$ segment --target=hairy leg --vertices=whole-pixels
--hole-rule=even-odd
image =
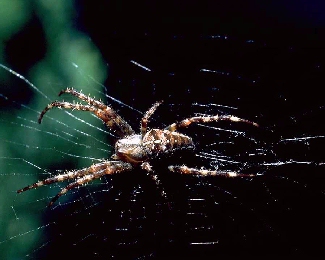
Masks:
[[[47,105],[41,113],[38,120],[38,123],[41,123],[44,115],[51,109],[55,107],[67,109],[73,109],[83,111],[87,111],[95,113],[99,110],[98,109],[92,106],[79,104],[78,103],[74,104],[67,102],[55,101]]]
[[[251,174],[244,174],[231,171],[217,171],[201,169],[191,168],[188,167],[183,165],[184,166],[169,166],[168,169],[172,172],[178,172],[182,174],[198,175],[203,176],[220,176],[232,178],[237,177],[254,177],[257,175]]]
[[[54,176],[41,181],[39,181],[31,185],[25,187],[21,189],[17,190],[17,193],[21,193],[25,191],[54,183],[58,182],[62,182],[66,180],[79,178],[84,176],[88,174],[92,174],[93,173],[98,172],[106,168],[115,164],[117,163],[115,162],[105,161],[100,163],[94,164],[92,166],[78,170],[73,171],[69,171],[63,174],[56,175]]]
[[[102,102],[99,100],[93,99],[95,98],[90,98],[90,97],[80,92],[79,92],[72,88],[66,88],[68,89],[61,90],[58,96],[60,96],[65,93],[70,94],[88,103],[88,104],[100,109],[105,110],[107,106]]]
[[[186,127],[193,123],[205,123],[223,121],[237,122],[241,122],[253,125],[258,127],[259,125],[256,123],[231,115],[219,115],[221,116],[215,115],[217,116],[200,116],[188,118],[181,121],[177,123],[173,123],[164,129],[171,131],[175,131],[179,128]]]
[[[17,193],[21,193],[28,190],[42,186],[71,179],[77,179],[77,180],[68,185],[59,192],[51,201],[49,205],[50,206],[61,196],[70,190],[76,187],[108,174],[112,174],[124,171],[132,170],[131,164],[117,161],[116,162],[112,161],[103,161],[105,162],[98,163],[86,168],[74,171],[70,171],[64,174],[57,175],[35,183],[24,188],[17,190]]]
[[[156,185],[160,191],[163,198],[166,199],[167,199],[167,195],[159,179],[157,174],[153,171],[152,166],[147,162],[145,162],[141,164],[141,168],[147,171],[149,177],[151,177],[151,179],[155,181]]]
[[[95,179],[97,179],[103,177],[104,175],[108,175],[117,173],[125,171],[129,171],[133,169],[132,165],[128,163],[120,162],[107,162],[106,167],[106,168],[100,170],[89,174],[84,175],[83,177],[79,178],[74,182],[71,183],[61,190],[50,202],[48,206],[51,207],[55,201],[59,199],[59,198],[70,190],[77,187],[87,183]]]
[[[41,113],[38,120],[40,124],[46,112],[55,107],[67,109],[73,109],[83,111],[87,111],[92,112],[105,123],[107,127],[114,131],[118,136],[123,137],[127,135],[130,135],[135,133],[129,124],[122,118],[111,108],[107,106],[101,102],[91,98],[83,94],[72,89],[68,89],[60,91],[59,95],[66,93],[71,94],[84,101],[90,105],[83,105],[78,103],[74,104],[67,102],[54,101],[48,105]]]
[[[141,131],[142,137],[146,134],[148,121],[149,119],[153,114],[159,105],[162,104],[163,101],[159,101],[157,102],[146,112],[141,121]]]

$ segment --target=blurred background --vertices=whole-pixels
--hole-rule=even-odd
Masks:
[[[0,63],[26,77],[32,85],[4,69],[0,69],[0,191],[0,259],[46,259],[65,256],[68,249],[75,257],[102,258],[113,257],[148,258],[171,257],[173,249],[178,249],[177,255],[190,257],[229,254],[311,254],[321,251],[321,241],[316,237],[324,235],[323,182],[324,127],[320,120],[324,115],[324,103],[321,91],[324,84],[324,47],[325,4],[321,1],[245,1],[146,1],[28,0],[0,0]],[[112,138],[100,121],[86,113],[55,110],[50,112],[41,125],[37,123],[38,114],[49,102],[58,99],[59,90],[73,87],[112,105],[137,130],[143,112],[155,101],[164,99],[167,104],[152,121],[165,125],[195,112],[192,104],[221,104],[238,108],[239,116],[258,121],[263,128],[260,133],[251,133],[256,138],[260,138],[267,158],[258,159],[260,163],[300,161],[305,163],[268,170],[268,176],[258,181],[244,180],[232,181],[181,179],[170,176],[164,177],[171,191],[173,210],[166,210],[155,190],[145,178],[125,175],[95,183],[61,198],[55,208],[49,210],[46,205],[63,184],[46,187],[17,195],[16,190],[59,171],[86,167],[100,158],[108,158],[112,150]],[[248,163],[244,146],[230,151]],[[201,143],[215,135],[213,131],[196,136]],[[202,114],[215,111],[211,105]],[[63,100],[72,101],[72,97],[64,96]]]
[[[87,143],[91,140],[79,133],[86,132],[90,135],[100,136],[100,132],[93,129],[83,129],[76,119],[68,128],[64,125],[57,124],[57,120],[47,120],[47,127],[43,128],[37,122],[39,112],[51,101],[55,100],[60,90],[70,86],[81,89],[88,94],[94,95],[103,90],[100,84],[104,82],[109,72],[107,63],[103,59],[100,51],[92,41],[87,33],[78,28],[78,4],[74,1],[0,1],[1,22],[0,20],[1,55],[0,62],[29,79],[37,88],[33,88],[20,79],[4,70],[0,70],[1,116],[1,160],[1,193],[0,212],[1,259],[24,259],[29,253],[33,257],[37,257],[31,253],[40,245],[46,236],[46,231],[38,228],[44,225],[42,211],[46,209],[47,199],[43,200],[43,205],[34,207],[34,202],[47,196],[52,196],[43,191],[27,194],[16,204],[17,197],[15,190],[34,182],[44,177],[44,169],[52,171],[85,166],[75,157],[62,154],[59,151],[82,156],[89,151],[93,144]],[[92,149],[91,158],[106,157],[107,154],[97,149]],[[91,84],[88,75],[94,78],[99,83]],[[85,139],[82,145],[75,145],[81,137]],[[89,159],[85,164],[90,165],[93,161]],[[57,119],[63,121],[58,114]],[[72,129],[79,129],[78,133]]]

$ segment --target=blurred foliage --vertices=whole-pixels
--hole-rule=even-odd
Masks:
[[[80,139],[86,137],[82,133],[87,133],[101,140],[105,141],[103,133],[98,137],[99,131],[84,124],[77,120],[73,120],[61,111],[53,112],[52,119],[45,118],[45,123],[41,125],[37,124],[38,113],[52,100],[56,99],[59,91],[67,87],[74,87],[99,98],[102,90],[100,84],[105,81],[107,70],[99,51],[86,34],[77,28],[75,2],[71,0],[0,0],[0,62],[24,76],[38,88],[34,89],[25,82],[5,70],[0,69],[0,119],[1,123],[0,132],[0,163],[1,167],[0,178],[0,259],[21,259],[32,253],[43,242],[51,239],[42,237],[47,234],[41,218],[48,202],[48,197],[59,191],[57,186],[49,195],[50,189],[44,189],[27,192],[22,195],[17,195],[16,190],[34,182],[39,178],[44,178],[44,170],[64,169],[89,165],[92,161],[83,162],[76,157],[65,155],[56,151],[63,151],[80,156],[103,157],[103,152],[98,149],[93,149],[93,138],[88,141],[83,139],[83,146],[76,145]],[[102,127],[100,121],[88,115],[79,115],[92,124]],[[63,138],[64,133],[76,143],[70,143]],[[67,123],[68,128],[62,124],[58,124],[56,120]],[[52,136],[46,132],[58,133]],[[92,77],[98,84],[93,83]]]

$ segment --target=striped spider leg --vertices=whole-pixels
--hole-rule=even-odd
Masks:
[[[185,119],[177,123],[174,123],[164,128],[170,131],[175,131],[183,127],[187,127],[193,123],[205,123],[222,121],[239,122],[250,124],[257,127],[259,126],[257,123],[231,115],[216,115],[214,116],[198,116]],[[205,176],[214,176],[231,177],[229,178],[238,177],[254,177],[254,174],[247,174],[239,173],[231,171],[220,171],[192,168],[187,167],[186,165],[178,166],[171,165],[167,168],[172,172],[177,172],[183,174],[187,174]]]
[[[71,88],[67,88],[67,89],[60,91],[59,96],[65,93],[71,94],[71,95],[75,96],[81,100],[89,104],[85,105],[77,103],[74,104],[72,103],[60,101],[55,101],[47,105],[41,113],[37,122],[41,123],[44,115],[51,109],[55,107],[69,109],[92,112],[105,123],[106,126],[119,136],[122,137],[127,135],[131,135],[135,133],[131,126],[110,107],[101,102],[83,94]]]
[[[228,178],[241,177],[253,177],[257,175],[251,174],[247,174],[239,173],[231,171],[219,171],[202,169],[192,168],[185,166],[186,165],[180,166],[174,166],[172,165],[167,168],[172,172],[177,172],[182,174],[186,174],[204,176],[219,176]]]
[[[195,123],[206,123],[222,121],[239,122],[250,124],[257,127],[259,126],[258,124],[248,120],[244,119],[231,115],[217,115],[213,116],[198,116],[185,119],[177,123],[174,123],[164,128],[170,131],[175,131],[183,127],[188,127],[190,124]]]
[[[99,178],[103,177],[104,175],[108,175],[120,172],[133,170],[131,164],[119,161],[104,161],[93,165],[87,168],[71,171],[65,172],[67,173],[57,175],[35,183],[24,188],[18,190],[17,193],[20,193],[31,189],[36,188],[58,182],[62,182],[70,179],[74,179],[75,181],[69,184],[60,191],[50,202],[48,206],[52,206],[54,202],[67,192],[72,189]]]

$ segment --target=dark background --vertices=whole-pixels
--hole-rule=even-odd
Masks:
[[[216,257],[220,255],[244,255],[315,254],[321,252],[324,232],[324,186],[323,167],[324,141],[320,137],[307,142],[280,142],[281,139],[306,136],[320,136],[324,134],[324,126],[321,120],[324,116],[322,89],[324,85],[324,4],[319,1],[238,1],[74,1],[72,27],[88,35],[90,40],[99,50],[103,60],[107,63],[108,76],[104,84],[106,93],[144,112],[156,100],[164,99],[166,104],[158,111],[153,123],[160,127],[196,112],[191,104],[195,102],[205,104],[213,103],[239,107],[239,116],[256,121],[262,126],[259,130],[244,126],[237,126],[256,139],[266,152],[266,157],[248,158],[246,150],[251,148],[249,142],[236,137],[234,142],[240,146],[226,147],[226,152],[248,164],[256,172],[263,172],[264,176],[251,179],[223,179],[213,178],[201,179],[173,175],[164,170],[172,159],[155,163],[169,194],[169,204],[164,202],[150,180],[141,172],[116,176],[109,182],[110,192],[95,193],[96,186],[77,192],[84,200],[44,211],[42,216],[44,223],[56,223],[46,230],[45,241],[50,241],[31,253],[31,257],[48,259],[68,256],[93,258],[126,257],[141,259],[179,257]],[[33,14],[24,28],[8,40],[5,51],[7,65],[25,75],[33,65],[43,59],[49,49],[44,24],[40,16]],[[20,87],[26,92],[15,92],[10,89],[1,90],[4,94],[18,102],[30,104],[34,96],[29,88]],[[214,132],[195,127],[188,131],[200,144],[212,139]],[[137,129],[141,115],[124,107],[118,107],[119,112]],[[287,162],[291,160],[309,162],[309,164],[290,164],[279,167],[261,167],[257,165],[272,162]],[[201,166],[188,154],[180,156],[183,162]],[[56,168],[77,168],[70,161]],[[151,69],[147,71],[133,64],[131,59]],[[192,245],[193,242],[201,243],[215,241],[211,244]],[[91,202],[94,198],[101,203],[95,204]],[[8,110],[13,105],[4,103]]]

